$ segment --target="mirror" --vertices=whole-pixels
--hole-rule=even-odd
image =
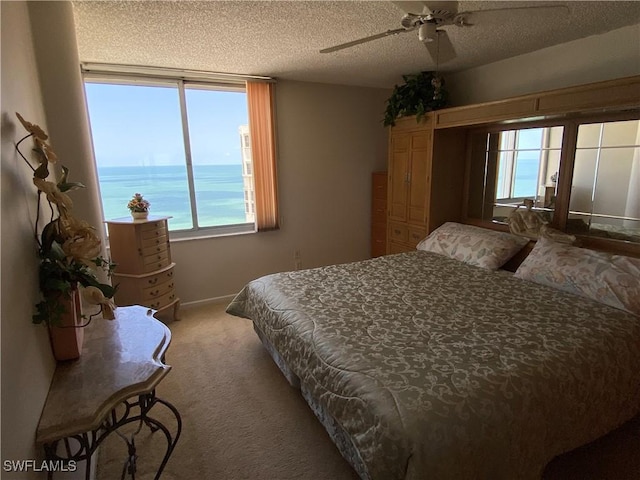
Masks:
[[[577,139],[567,225],[567,232],[635,242],[640,243],[640,120],[584,124],[579,125]]]
[[[548,222],[552,221],[554,212],[563,133],[563,126],[509,130],[491,133],[479,133],[472,136],[468,210],[468,217],[506,224],[509,216],[516,208],[523,207],[525,200],[532,200],[533,210],[537,212]]]
[[[507,225],[509,216],[516,208],[524,208],[524,202],[533,203],[533,208],[545,221],[570,233],[640,243],[640,120],[630,120],[588,123],[568,122],[564,125],[506,130],[492,132],[478,131],[470,135],[470,162],[468,166],[467,218]],[[563,134],[570,128],[574,141],[566,141],[566,162],[573,162],[573,177],[559,182],[560,161],[563,145]],[[565,218],[553,218],[557,208],[567,213]],[[564,198],[564,205],[556,205],[556,198]],[[571,189],[559,196],[560,188]]]

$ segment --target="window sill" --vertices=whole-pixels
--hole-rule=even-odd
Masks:
[[[169,232],[170,242],[177,242],[206,239],[219,237],[252,234],[258,232],[254,223],[249,223],[247,224],[230,225],[226,226],[203,228],[196,230],[175,230]]]

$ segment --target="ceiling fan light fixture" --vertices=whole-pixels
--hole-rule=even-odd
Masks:
[[[423,23],[418,30],[418,36],[419,40],[423,43],[427,43],[431,42],[435,40],[437,34],[436,29],[436,23]]]

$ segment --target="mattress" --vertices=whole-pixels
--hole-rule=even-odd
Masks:
[[[302,390],[347,434],[361,464],[357,470],[364,479],[539,479],[546,464],[555,456],[596,439],[633,417],[640,409],[640,319],[632,314],[557,290],[517,279],[507,272],[487,270],[428,252],[418,251],[358,262],[265,276],[247,284],[226,309],[230,314],[251,319],[300,382]]]

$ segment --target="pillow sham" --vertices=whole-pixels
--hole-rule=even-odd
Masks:
[[[555,288],[591,299],[635,314],[640,316],[640,259],[591,250],[553,241],[542,236],[537,242],[534,248],[516,271],[515,276],[519,278]]]
[[[509,260],[529,242],[528,238],[468,225],[451,222],[447,222],[435,230],[417,245],[416,249],[436,253],[474,265],[491,270],[496,270]]]

